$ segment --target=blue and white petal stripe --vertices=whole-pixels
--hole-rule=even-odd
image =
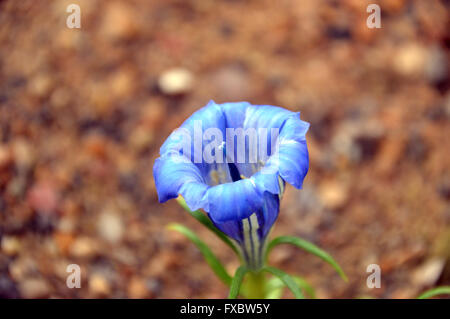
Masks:
[[[309,127],[308,123],[301,120],[299,114],[279,107],[264,105],[254,105],[244,102],[217,104],[212,101],[193,114],[180,127],[171,134],[160,149],[160,156],[154,164],[153,172],[160,203],[181,195],[192,210],[203,209],[215,225],[237,243],[250,268],[259,268],[262,264],[262,251],[267,236],[279,213],[279,206],[286,182],[300,189],[308,169],[309,162],[305,135]],[[214,155],[214,161],[204,159],[207,152]]]

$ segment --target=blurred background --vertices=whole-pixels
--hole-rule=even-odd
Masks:
[[[213,274],[194,245],[181,236],[164,229],[169,222],[180,222],[192,228],[211,246],[231,272],[239,265],[232,252],[179,207],[175,201],[158,204],[151,168],[163,141],[185,118],[212,99],[219,102],[236,101],[277,105],[300,112],[302,119],[312,124],[307,136],[311,167],[300,192],[288,186],[273,234],[296,235],[311,241],[332,254],[350,277],[345,284],[328,264],[293,247],[281,246],[273,251],[271,263],[291,273],[301,275],[316,287],[319,298],[410,298],[431,287],[450,283],[450,150],[449,1],[411,1],[405,0],[361,1],[178,0],[168,1],[128,0],[14,1],[0,0],[0,297],[113,298],[223,298],[228,290]],[[75,263],[81,266],[81,289],[66,288],[66,266]],[[381,6],[381,29],[367,29],[367,4],[374,2]],[[68,29],[66,7],[73,2],[81,7],[81,29]],[[368,289],[366,266],[375,263],[381,266],[381,289]]]

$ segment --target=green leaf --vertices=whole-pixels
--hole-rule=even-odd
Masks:
[[[263,270],[268,272],[279,278],[292,292],[297,299],[304,299],[304,296],[301,291],[299,287],[291,276],[279,269],[274,267],[266,266],[268,267],[263,268]]]
[[[265,298],[268,299],[277,299],[281,298],[284,288],[286,285],[278,277],[274,277],[267,281],[265,288]]]
[[[283,287],[278,288],[268,291],[265,296],[265,299],[280,299],[283,293],[285,284]]]
[[[310,298],[314,299],[316,298],[315,294],[315,290],[307,281],[302,278],[297,276],[293,276],[294,280],[299,286]]]
[[[279,295],[282,291],[285,286],[285,284],[277,277],[275,277],[270,280],[269,280],[267,284],[266,295],[268,299],[277,299]],[[304,279],[302,277],[296,276],[291,276],[299,287],[303,290],[303,292],[307,294],[310,298],[315,299],[315,291],[313,287]],[[270,298],[268,297],[271,296]],[[274,296],[276,297],[271,297]]]
[[[243,266],[240,266],[236,271],[235,275],[232,279],[231,285],[228,297],[228,299],[236,299],[236,298],[239,294],[241,286],[243,280],[245,275],[248,271],[247,267]]]
[[[344,281],[349,281],[346,275],[342,269],[334,259],[326,252],[310,242],[300,238],[291,236],[281,236],[272,240],[268,245],[266,252],[266,261],[270,251],[276,246],[280,244],[290,244],[298,247],[303,249],[308,252],[313,254],[320,258],[332,266],[337,272]]]
[[[231,283],[232,279],[227,272],[220,261],[204,242],[193,232],[185,226],[178,224],[169,224],[167,227],[168,229],[180,232],[193,242],[197,247],[205,258],[207,262],[214,272],[228,287]]]
[[[431,298],[438,295],[446,294],[450,294],[450,286],[441,286],[443,287],[439,287],[431,289],[425,292],[418,297],[416,298],[419,299],[426,299]]]
[[[214,225],[210,219],[203,213],[199,210],[195,211],[191,211],[187,205],[183,197],[179,196],[176,200],[186,211],[198,221],[212,231],[220,239],[226,244],[233,249],[233,250],[241,259],[241,255],[238,249],[228,237],[216,227]]]

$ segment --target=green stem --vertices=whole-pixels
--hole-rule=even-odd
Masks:
[[[261,271],[251,271],[247,274],[246,283],[246,292],[247,298],[252,299],[264,299],[265,297],[265,292],[266,278],[265,274]]]

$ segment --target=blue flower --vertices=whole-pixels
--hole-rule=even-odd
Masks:
[[[159,201],[163,202],[182,195],[191,210],[204,209],[217,228],[233,239],[250,267],[257,268],[262,265],[262,257],[265,240],[278,215],[280,202],[286,182],[300,189],[308,170],[309,161],[305,135],[309,127],[308,123],[301,120],[299,114],[279,107],[264,105],[254,105],[244,102],[217,104],[211,101],[206,106],[198,110],[170,135],[160,149],[160,157],[156,160],[153,170]]]

